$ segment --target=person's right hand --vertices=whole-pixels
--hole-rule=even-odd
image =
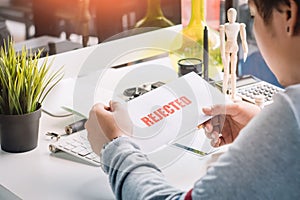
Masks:
[[[204,123],[204,128],[206,136],[211,140],[211,146],[218,147],[222,145],[232,143],[238,135],[241,129],[245,127],[248,123],[256,114],[260,112],[260,108],[253,104],[241,101],[241,102],[234,103],[225,105],[215,105],[210,108],[202,108],[204,114],[214,117],[212,119]]]
[[[117,102],[111,102],[109,107],[104,105],[100,103],[94,105],[89,114],[89,118],[85,124],[85,128],[87,129],[88,133],[88,139],[91,145],[92,150],[99,155],[102,148],[104,144],[112,140],[117,137],[124,135],[131,136],[132,130],[132,123],[129,116],[128,117],[127,109],[124,105]]]

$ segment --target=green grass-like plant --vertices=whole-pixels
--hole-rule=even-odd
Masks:
[[[15,53],[14,44],[11,39],[10,41],[1,46],[0,55],[0,114],[9,115],[21,115],[36,111],[43,102],[45,98],[48,94],[63,77],[63,68],[61,68],[55,72],[51,72],[49,71],[53,61],[49,62],[47,56],[40,65],[38,60],[41,56],[42,51],[33,54],[31,50],[27,50],[24,46],[21,53]]]

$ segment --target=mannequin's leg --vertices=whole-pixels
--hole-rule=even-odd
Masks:
[[[225,95],[227,92],[228,87],[229,71],[230,58],[230,54],[228,53],[226,53],[225,56],[224,70],[223,83],[222,90]]]
[[[234,99],[235,99],[236,95],[236,76],[237,60],[237,53],[232,53],[231,58],[231,98]]]

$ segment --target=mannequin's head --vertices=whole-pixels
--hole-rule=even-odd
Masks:
[[[236,20],[237,16],[237,12],[234,8],[230,8],[229,10],[228,8],[227,15],[228,20],[230,23],[234,23]]]

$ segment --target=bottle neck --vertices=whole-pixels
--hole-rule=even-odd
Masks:
[[[148,1],[147,6],[147,16],[150,17],[156,17],[163,16],[162,10],[161,8],[161,4],[160,0],[148,0],[147,3]]]
[[[189,23],[190,27],[192,25],[205,23],[205,7],[204,0],[192,0],[191,3],[191,18]]]

